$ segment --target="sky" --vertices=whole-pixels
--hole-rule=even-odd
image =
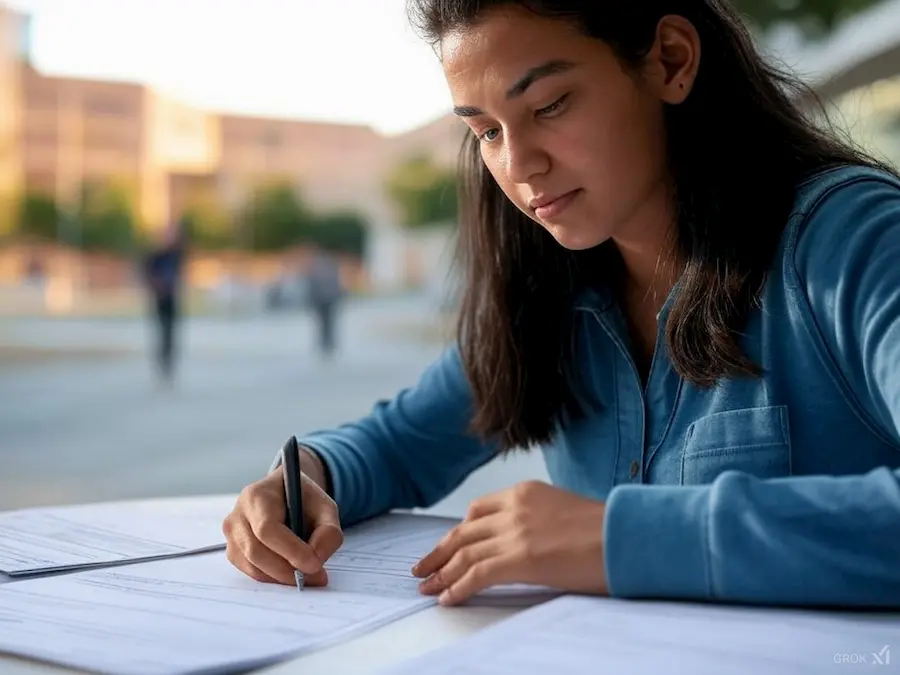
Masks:
[[[32,15],[31,52],[35,67],[48,74],[142,82],[187,103],[215,111],[367,124],[386,134],[404,132],[449,112],[451,104],[437,58],[408,26],[404,0],[0,0],[2,4]]]

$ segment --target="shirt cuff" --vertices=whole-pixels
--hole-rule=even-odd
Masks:
[[[328,496],[334,499],[334,487],[331,469],[323,454],[308,446],[301,445],[300,448],[307,451],[317,458],[322,469],[325,485],[323,486],[324,490]]]
[[[620,485],[612,490],[607,501],[604,519],[605,565],[609,594],[614,597],[631,598],[679,599],[708,600],[714,595],[707,534],[709,486],[662,486]]]

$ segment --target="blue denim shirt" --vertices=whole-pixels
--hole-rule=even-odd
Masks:
[[[671,295],[659,317],[659,337],[647,386],[642,386],[628,351],[622,315],[599,295],[587,295],[576,305],[579,364],[603,406],[593,417],[559,428],[555,441],[542,450],[553,483],[606,504],[604,561],[611,595],[775,604],[899,606],[900,598],[900,180],[869,169],[850,167],[823,172],[802,184],[767,281],[761,308],[751,316],[742,347],[765,370],[762,379],[728,379],[705,391],[680,379],[667,358],[663,329]],[[332,475],[334,494],[345,525],[394,508],[424,507],[440,500],[495,454],[493,449],[465,433],[472,400],[457,352],[452,348],[426,370],[417,384],[375,405],[370,415],[339,428],[314,432],[299,441],[320,453]]]

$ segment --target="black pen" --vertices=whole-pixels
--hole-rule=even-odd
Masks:
[[[299,447],[295,436],[291,436],[282,448],[282,470],[284,479],[286,510],[286,523],[290,530],[304,542],[308,542],[308,536],[302,500],[301,476],[299,454]],[[302,590],[304,585],[303,573],[296,569],[294,573],[297,590]]]

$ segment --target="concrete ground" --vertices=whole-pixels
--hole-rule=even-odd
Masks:
[[[348,306],[340,321],[342,349],[332,363],[319,362],[313,348],[313,324],[304,313],[190,319],[182,328],[184,348],[178,381],[172,390],[157,385],[147,353],[151,341],[147,323],[137,318],[73,319],[7,318],[0,322],[0,509],[114,499],[235,492],[264,474],[272,457],[287,436],[341,423],[367,413],[374,402],[414,383],[422,369],[440,352],[441,343],[422,339],[423,328],[438,324],[434,304],[422,299],[369,300]],[[502,488],[529,477],[546,477],[539,455],[500,461],[481,469],[434,511],[461,516],[471,497]]]

